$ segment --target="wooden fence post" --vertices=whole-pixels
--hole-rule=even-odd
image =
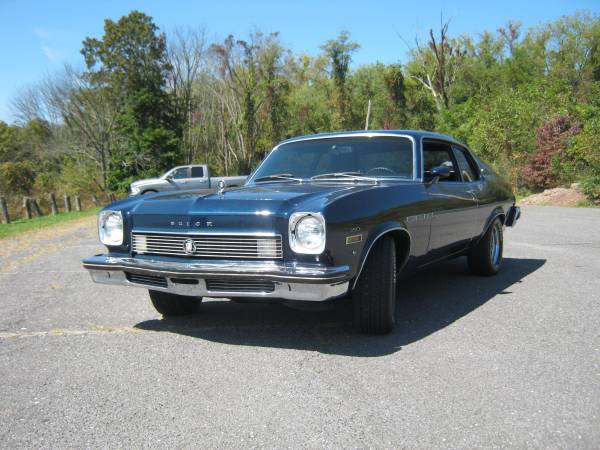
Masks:
[[[10,224],[10,219],[7,205],[6,200],[4,196],[0,196],[0,211],[2,215],[2,222],[6,224]]]
[[[37,201],[37,199],[33,198],[34,199],[30,199],[30,203],[34,212],[35,211],[38,217],[42,216],[41,210]]]
[[[32,218],[32,214],[30,201],[28,197],[23,197],[23,207],[25,211],[25,214],[27,219],[31,219]]]
[[[66,194],[64,194],[64,198],[65,212],[71,212],[71,202],[70,197]]]
[[[79,195],[75,195],[74,199],[75,201],[75,209],[76,211],[80,211],[82,210],[81,205],[81,200]]]
[[[58,209],[56,201],[56,198],[54,193],[50,193],[49,196],[50,203],[51,209],[52,214],[55,215],[58,213]]]

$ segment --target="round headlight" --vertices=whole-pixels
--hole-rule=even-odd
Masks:
[[[294,213],[290,218],[290,242],[292,250],[297,253],[312,254],[319,254],[323,252],[325,247],[325,223],[323,218],[320,214],[302,213]]]
[[[120,211],[111,211],[108,210],[100,212],[98,224],[100,241],[105,245],[112,246],[121,245],[123,242],[123,219]]]

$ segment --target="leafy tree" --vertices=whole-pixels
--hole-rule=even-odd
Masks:
[[[18,157],[20,149],[20,128],[14,125],[10,126],[0,120],[0,162],[9,161]]]
[[[360,47],[358,43],[350,41],[350,34],[346,31],[342,31],[336,39],[329,40],[321,47],[329,59],[331,68],[331,75],[334,87],[332,98],[332,102],[336,109],[332,117],[332,128],[336,130],[347,128],[350,123],[348,112],[349,101],[346,86],[346,81],[348,77],[349,68],[352,58],[352,54]]]
[[[165,87],[170,66],[167,59],[165,34],[158,34],[158,28],[149,16],[134,10],[128,15],[121,18],[116,22],[106,19],[103,39],[85,38],[82,53],[85,59],[90,80],[97,89],[108,88],[117,107],[116,125],[117,137],[111,157],[108,181],[111,188],[123,188],[136,178],[155,175],[180,161],[179,146],[180,122],[174,113],[172,101]]]
[[[35,172],[32,164],[27,161],[11,161],[0,164],[0,192],[6,194],[12,193],[20,195],[25,195],[30,194],[35,182]]]

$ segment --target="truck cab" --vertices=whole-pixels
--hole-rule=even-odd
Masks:
[[[184,189],[206,189],[210,188],[210,177],[208,172],[208,168],[206,164],[195,165],[179,166],[172,169],[165,173],[161,178],[169,182],[177,185]]]

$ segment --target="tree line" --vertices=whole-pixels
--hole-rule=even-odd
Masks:
[[[124,192],[132,180],[157,175],[177,164],[207,162],[216,174],[248,174],[279,139],[297,135],[364,128],[368,102],[372,105],[369,124],[372,129],[427,129],[449,134],[467,143],[473,150],[507,176],[517,189],[533,191],[579,181],[591,199],[600,199],[600,21],[596,15],[579,13],[524,31],[517,22],[476,36],[451,35],[448,22],[431,31],[425,41],[399,42],[399,54],[409,52],[403,64],[372,63],[352,68],[352,57],[359,47],[347,31],[324,43],[317,55],[296,54],[282,45],[279,34],[255,32],[242,39],[230,36],[219,42],[208,42],[204,30],[178,30],[168,35],[160,31],[150,16],[135,10],[116,21],[105,19],[103,36],[86,38],[82,44],[83,69],[69,67],[25,89],[14,99],[13,108],[18,121],[13,126],[0,122],[0,193],[7,195],[28,195],[37,190],[75,193]]]

